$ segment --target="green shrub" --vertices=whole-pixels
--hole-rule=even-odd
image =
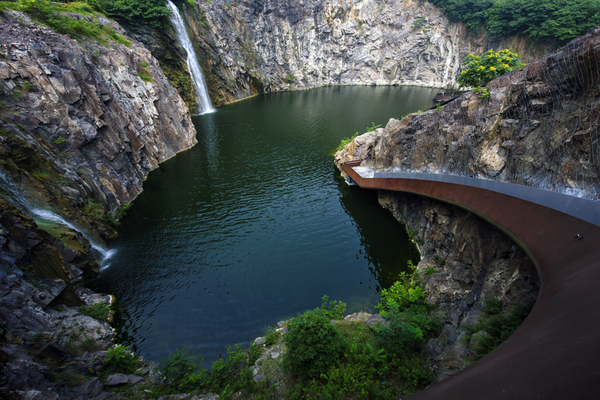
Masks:
[[[87,337],[87,335],[83,342],[79,344],[79,348],[85,351],[92,351],[96,350],[99,346],[97,342],[91,337]]]
[[[600,24],[600,2],[596,0],[506,0],[502,1],[492,0],[427,0],[443,9],[450,20],[454,22],[464,22],[470,31],[476,32],[484,26],[490,38],[494,40],[517,34],[528,35],[531,41],[543,40],[548,41],[556,40],[560,44],[586,33]]]
[[[415,266],[409,261],[408,266],[413,272],[401,274],[400,279],[389,288],[381,290],[381,300],[376,307],[380,310],[380,314],[390,325],[378,328],[377,335],[383,348],[390,353],[402,358],[409,357],[420,350],[426,338],[434,336],[441,324],[436,320],[430,317],[429,313],[432,307],[426,303],[426,294],[422,287],[420,281],[415,278]]]
[[[346,304],[340,301],[329,301],[329,297],[325,294],[322,298],[322,303],[320,308],[328,318],[332,319],[337,320],[343,319],[346,308]]]
[[[105,372],[110,373],[117,372],[125,374],[131,374],[135,372],[141,363],[139,359],[129,351],[129,347],[127,346],[117,345],[116,347],[108,350],[107,353],[107,359],[105,362]]]
[[[339,361],[345,347],[345,340],[322,309],[308,311],[292,319],[288,325],[289,330],[284,337],[284,342],[287,348],[282,364],[285,369],[292,372],[302,379],[318,378]]]
[[[169,354],[166,359],[160,358],[161,366],[160,364],[157,369],[167,381],[172,381],[176,385],[180,384],[187,376],[196,372],[200,369],[202,360],[201,356],[195,356],[189,353],[189,348],[186,346],[177,350],[173,353]]]
[[[280,335],[275,329],[273,329],[266,335],[265,340],[265,346],[269,347],[275,345],[277,342]]]
[[[376,306],[380,311],[381,315],[385,318],[387,311],[393,309],[397,309],[398,311],[402,311],[414,305],[425,305],[426,294],[420,285],[414,282],[409,282],[397,281],[389,289],[382,289],[381,294],[382,301]]]
[[[83,314],[91,317],[98,320],[105,321],[109,318],[110,314],[110,306],[104,303],[100,302],[95,304],[92,306],[83,305],[79,306],[79,311]]]
[[[477,56],[470,54],[462,61],[467,66],[461,73],[458,78],[459,86],[466,86],[479,87],[483,84],[488,82],[513,70],[521,67],[525,65],[519,61],[518,55],[507,49],[496,52],[490,49],[482,56]]]
[[[254,365],[257,360],[262,356],[263,352],[263,347],[259,345],[253,344],[252,344],[248,353],[248,364],[250,365]]]
[[[168,28],[170,11],[163,0],[97,0],[98,7],[102,9],[106,14],[109,17],[130,26],[131,28],[136,29],[143,27],[150,27],[158,30]]]
[[[241,347],[237,344],[236,345],[227,349],[227,356],[212,363],[212,367],[205,386],[211,391],[218,391],[219,388],[223,388],[230,382],[234,381],[235,376],[239,374],[244,362],[246,358],[246,353],[242,351]]]

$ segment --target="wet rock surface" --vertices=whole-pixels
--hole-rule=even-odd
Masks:
[[[78,41],[32,22],[26,15],[16,12],[0,13],[0,84],[3,106],[1,110],[0,137],[1,166],[38,204],[50,206],[70,218],[87,204],[100,203],[106,213],[134,199],[142,191],[142,181],[159,163],[196,144],[196,134],[186,105],[160,69],[158,63],[147,49],[134,39],[129,45],[111,41],[105,45],[86,38]],[[99,23],[126,37],[126,33],[116,22],[100,17]]]

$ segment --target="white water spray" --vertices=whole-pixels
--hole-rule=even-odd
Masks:
[[[38,208],[32,205],[23,194],[16,184],[9,179],[1,170],[0,173],[0,187],[11,204],[35,220],[39,224],[43,222],[53,222],[67,227],[82,234],[90,243],[95,256],[99,259],[103,269],[109,266],[108,261],[114,254],[116,250],[108,250],[100,245],[89,235],[52,211]]]
[[[183,19],[180,14],[178,9],[171,0],[167,0],[167,5],[171,12],[170,20],[176,32],[177,38],[180,44],[185,50],[187,54],[186,62],[193,82],[195,86],[196,94],[199,103],[198,108],[199,113],[202,114],[214,112],[215,110],[212,106],[208,93],[202,71],[191,41],[186,29]]]

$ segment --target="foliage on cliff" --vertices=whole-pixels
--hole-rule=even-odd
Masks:
[[[519,59],[518,55],[507,49],[496,52],[490,49],[482,56],[477,56],[470,54],[466,57],[464,63],[466,67],[461,73],[458,78],[459,86],[470,86],[477,87],[524,65]]]
[[[563,43],[586,33],[600,24],[600,0],[426,0],[443,9],[450,20],[456,22],[464,22],[471,31],[476,31],[483,26],[491,39],[498,39],[517,34],[526,34],[533,41],[556,41]]]
[[[164,0],[119,0],[115,1],[109,0],[85,0],[90,4],[94,5],[97,10],[104,12],[107,16],[120,22],[125,23],[134,29],[147,26],[157,29],[162,29],[168,26],[168,19],[170,12],[166,5]]]

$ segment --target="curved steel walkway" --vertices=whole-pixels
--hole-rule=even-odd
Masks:
[[[452,377],[410,397],[414,399],[510,399],[514,398],[541,399],[600,399],[600,204],[566,195],[504,183],[446,175],[411,173],[378,173],[361,176],[354,168],[361,164],[362,160],[344,163],[343,171],[362,188],[408,192],[433,198],[459,206],[477,214],[509,235],[525,250],[536,265],[540,276],[541,287],[538,299],[530,315],[511,337],[489,354]]]

